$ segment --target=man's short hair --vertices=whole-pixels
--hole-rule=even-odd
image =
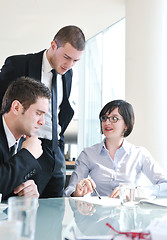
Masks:
[[[22,77],[18,78],[14,81],[11,82],[6,91],[3,98],[2,103],[1,110],[1,114],[3,114],[9,112],[13,101],[16,100],[18,100],[23,106],[25,112],[32,104],[33,104],[37,102],[38,97],[50,99],[51,97],[51,93],[48,87],[47,87],[42,83],[38,81],[28,77]]]
[[[58,31],[53,40],[54,41],[56,42],[58,47],[61,47],[65,45],[66,43],[70,43],[73,47],[79,51],[83,51],[85,47],[85,38],[84,34],[80,28],[76,26],[70,25],[62,28]]]

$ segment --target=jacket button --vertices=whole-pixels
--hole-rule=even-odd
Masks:
[[[27,174],[24,178],[26,181],[28,178]]]

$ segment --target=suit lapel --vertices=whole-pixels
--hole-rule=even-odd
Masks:
[[[1,135],[0,140],[0,144],[2,147],[2,149],[6,151],[7,148],[9,150],[8,144],[6,136],[3,125],[2,119],[2,115],[0,115],[0,137]]]
[[[63,98],[65,96],[68,100],[71,91],[71,87],[72,79],[71,81],[72,77],[72,70],[70,70],[64,75],[62,75],[63,85]]]

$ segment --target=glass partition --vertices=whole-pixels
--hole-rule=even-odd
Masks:
[[[106,103],[114,99],[125,99],[125,19],[123,19],[116,23],[102,32],[87,41],[84,57],[84,60],[82,60],[82,65],[80,65],[84,70],[81,78],[79,84],[80,85],[79,90],[82,99],[80,99],[79,106],[82,106],[79,112],[79,134],[83,135],[79,137],[78,148],[79,152],[85,147],[90,146],[101,141],[102,140],[102,136],[100,132],[100,125],[98,117],[101,109]],[[82,100],[82,104],[80,104]]]

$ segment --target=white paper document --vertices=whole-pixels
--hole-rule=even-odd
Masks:
[[[167,198],[157,198],[153,199],[144,199],[140,200],[140,203],[147,203],[160,206],[167,207]]]
[[[105,196],[100,199],[96,196],[85,196],[83,197],[70,197],[73,199],[77,201],[81,201],[86,202],[93,204],[95,204],[105,206],[119,206],[120,204],[120,199],[114,198],[105,197]]]

